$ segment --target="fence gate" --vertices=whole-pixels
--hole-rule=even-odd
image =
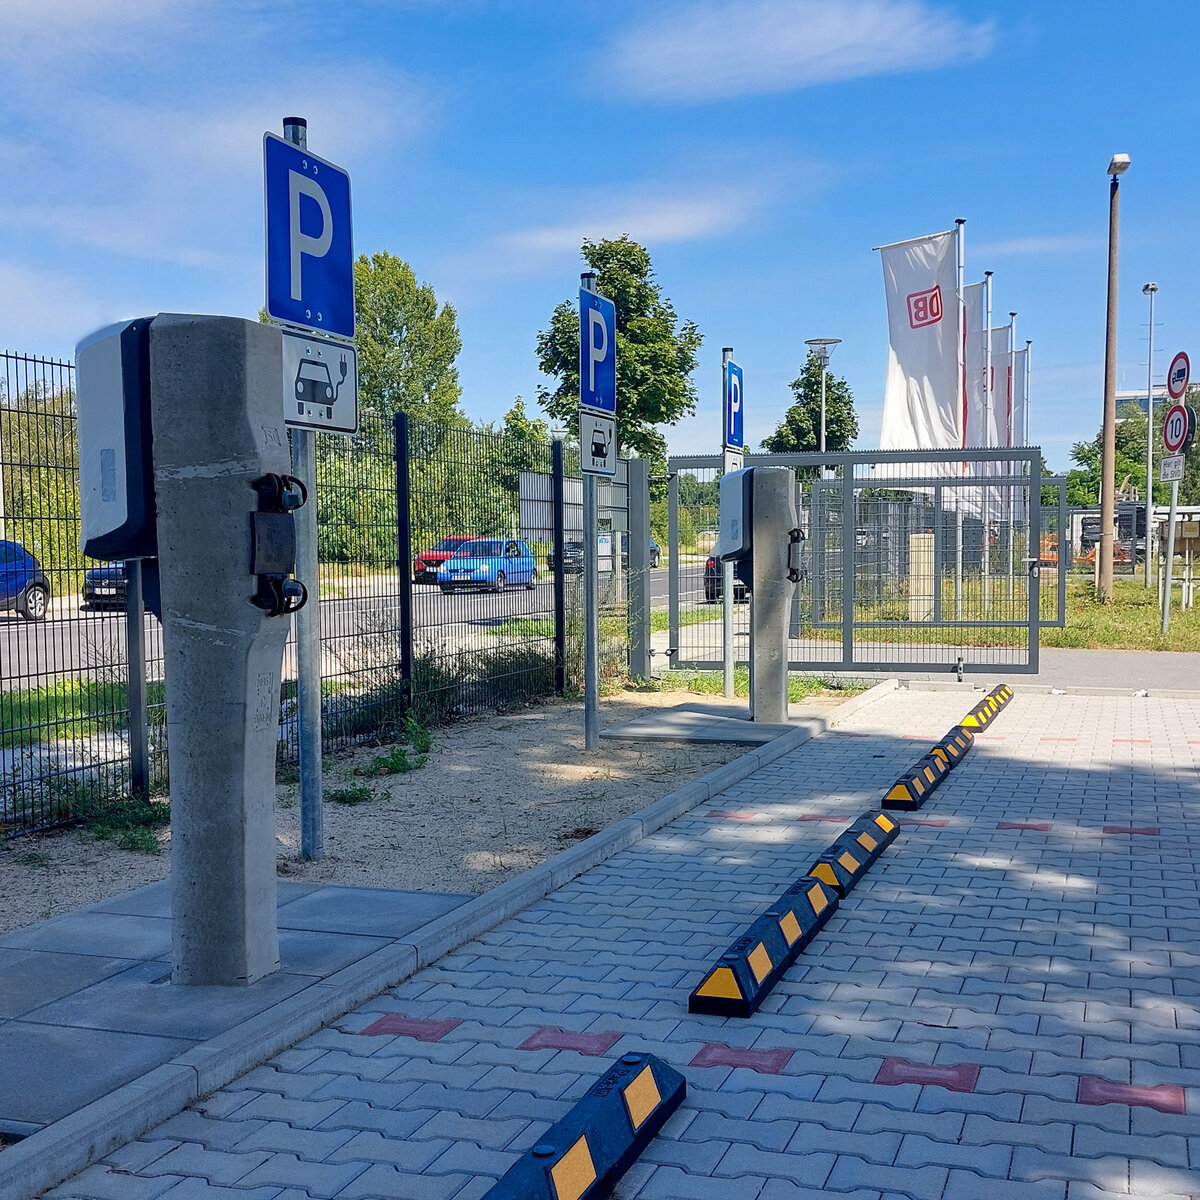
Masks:
[[[1043,478],[1038,448],[988,450],[749,455],[747,466],[785,466],[795,471],[797,512],[804,539],[803,570],[792,611],[789,667],[798,671],[1038,672],[1038,627],[1063,622],[1066,558],[1049,552],[1065,522],[1062,480]],[[717,670],[723,665],[720,570],[710,557],[718,524],[719,456],[689,456],[669,460],[669,654],[673,667]],[[749,660],[749,616],[742,592],[735,587],[733,653],[738,664]],[[1047,596],[1043,606],[1039,576],[1052,562],[1059,567]],[[1051,530],[1048,539],[1043,527],[1043,504],[1048,498]]]

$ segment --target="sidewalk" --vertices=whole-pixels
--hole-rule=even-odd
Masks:
[[[1016,696],[748,1021],[688,1015],[687,996],[705,968],[828,842],[969,706],[969,690],[893,692],[646,837],[48,1193],[56,1198],[296,1200],[363,1197],[478,1198],[623,1051],[651,1050],[687,1076],[688,1098],[615,1192],[625,1200],[779,1200],[835,1196],[866,1200],[1090,1200],[1100,1197],[1200,1197],[1200,878],[1196,868],[1200,703],[1184,700],[1023,694],[1015,678]]]

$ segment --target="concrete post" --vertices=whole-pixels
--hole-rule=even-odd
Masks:
[[[797,524],[794,496],[794,474],[790,468],[759,468],[753,471],[752,514],[753,525],[751,633],[752,657],[751,688],[751,715],[756,722],[782,724],[787,722],[788,658],[788,636],[792,598],[795,585],[788,579],[788,555],[789,533]]]
[[[649,460],[631,457],[627,462],[628,480],[628,551],[629,585],[628,623],[630,643],[630,674],[637,678],[648,678],[652,675],[650,614],[651,606],[650,569],[650,519]]]
[[[155,318],[150,335],[151,397],[172,810],[172,977],[175,984],[246,986],[277,970],[274,780],[282,656],[288,625],[286,618],[272,618],[250,601],[256,587],[251,571],[251,514],[260,507],[252,482],[267,473],[289,474],[291,466],[281,404],[281,334],[272,327],[237,318],[164,315]]]

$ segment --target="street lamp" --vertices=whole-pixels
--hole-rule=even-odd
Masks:
[[[1147,384],[1147,428],[1146,461],[1145,546],[1144,585],[1148,590],[1151,582],[1150,554],[1153,504],[1152,493],[1153,476],[1152,469],[1153,441],[1153,399],[1154,303],[1158,285],[1150,281],[1142,289],[1143,294],[1149,297],[1148,375]],[[1136,560],[1136,527],[1134,533],[1134,560]]]
[[[1115,154],[1107,167],[1110,178],[1110,204],[1104,394],[1103,441],[1101,480],[1100,578],[1099,583],[1100,599],[1107,604],[1113,595],[1113,538],[1115,519],[1115,490],[1116,346],[1119,177],[1130,165],[1130,157],[1125,154]]]
[[[826,449],[826,379],[828,363],[834,347],[840,343],[841,339],[831,338],[806,339],[805,345],[810,348],[810,352],[817,358],[821,365],[822,370],[821,383],[821,398],[819,451],[823,453]]]

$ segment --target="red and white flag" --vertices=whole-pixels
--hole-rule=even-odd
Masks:
[[[984,444],[990,447],[1006,447],[1012,445],[1012,377],[1011,326],[1004,326],[991,328],[991,382],[986,429],[987,440]]]
[[[881,449],[927,449],[954,448],[962,446],[961,377],[957,290],[956,231],[949,231],[881,247],[889,327],[889,354],[880,442]]]
[[[985,391],[986,351],[984,327],[984,303],[985,283],[981,282],[965,286],[964,291],[965,364],[965,385],[962,446],[972,448],[987,446],[986,401]]]
[[[1017,351],[1012,357],[1013,362],[1011,391],[1012,435],[1011,446],[1025,446],[1028,398],[1027,393],[1027,364],[1028,348]]]

